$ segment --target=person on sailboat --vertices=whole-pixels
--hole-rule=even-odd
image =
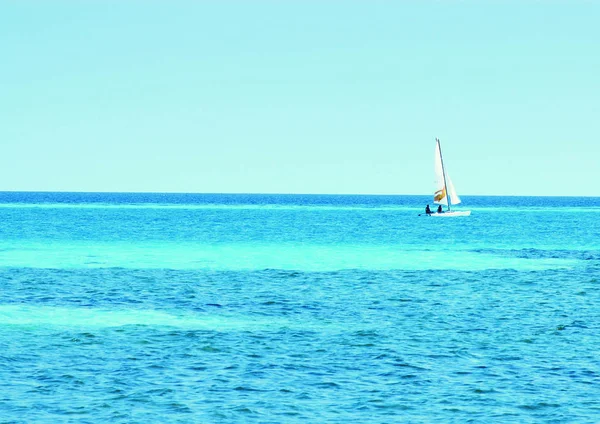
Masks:
[[[425,213],[428,215],[432,214],[431,213],[430,207],[428,203],[425,209]]]
[[[437,213],[443,213],[442,206],[443,205],[439,205],[437,211]]]

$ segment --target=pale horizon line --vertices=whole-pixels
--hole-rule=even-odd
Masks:
[[[298,193],[291,192],[287,193],[281,192],[194,192],[172,191],[90,191],[68,190],[0,190],[0,193],[42,193],[85,194],[157,194],[202,195],[253,195],[298,196],[394,196],[414,196],[429,197],[433,194],[370,193]],[[464,198],[473,197],[533,197],[564,198],[599,198],[600,195],[541,195],[523,194],[519,195],[491,194],[461,194],[460,196]]]

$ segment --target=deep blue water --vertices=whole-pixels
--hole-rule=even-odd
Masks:
[[[600,423],[600,198],[496,197],[463,197],[464,207],[473,211],[471,217],[438,219],[418,216],[431,198],[423,196],[360,196],[77,193],[0,193],[0,422],[167,422],[228,423],[553,422]]]

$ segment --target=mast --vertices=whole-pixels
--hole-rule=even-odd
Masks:
[[[444,188],[446,195],[448,207],[448,211],[452,210],[451,209],[451,203],[450,194],[448,190],[446,179],[446,175],[443,160],[439,138],[436,137],[436,140],[440,154],[440,158],[444,183]]]

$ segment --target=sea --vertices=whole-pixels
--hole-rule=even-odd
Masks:
[[[600,198],[464,196],[461,208],[473,211],[470,217],[442,218],[422,216],[430,196],[1,192],[0,197],[0,423],[571,423],[600,423]]]

